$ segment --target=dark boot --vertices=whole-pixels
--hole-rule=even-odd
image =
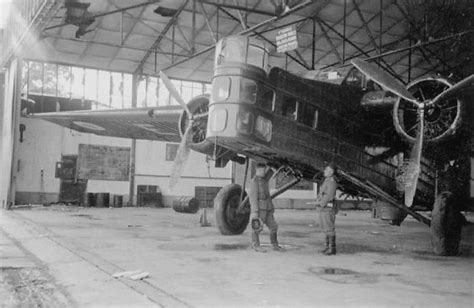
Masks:
[[[336,237],[334,236],[330,236],[329,239],[329,248],[327,252],[324,254],[329,255],[335,255],[336,253]]]
[[[284,249],[280,246],[279,246],[277,238],[277,233],[276,231],[272,231],[270,234],[270,240],[273,247],[273,250],[278,251],[283,251]]]
[[[325,235],[325,244],[324,248],[319,250],[318,252],[324,254],[328,251],[329,251],[329,236],[327,235]]]
[[[255,251],[260,252],[267,252],[265,251],[267,250],[260,246],[259,235],[258,233],[254,232],[252,232],[252,247]]]

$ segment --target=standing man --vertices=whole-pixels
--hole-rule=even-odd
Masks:
[[[277,235],[278,226],[274,218],[274,206],[271,199],[269,191],[269,180],[274,172],[270,170],[266,173],[266,165],[262,163],[257,163],[256,168],[256,175],[251,181],[249,187],[249,198],[251,210],[252,243],[252,247],[259,252],[267,252],[264,248],[260,247],[259,234],[263,229],[263,224],[266,224],[270,231],[270,240],[274,250],[283,250],[278,244]]]
[[[334,173],[336,172],[336,166],[331,163],[326,166],[324,173],[325,178],[318,195],[316,199],[316,206],[319,206],[320,227],[325,236],[325,248],[319,251],[322,253],[328,255],[332,255],[336,254],[336,249],[335,218],[336,213],[335,198],[337,183],[334,177]]]

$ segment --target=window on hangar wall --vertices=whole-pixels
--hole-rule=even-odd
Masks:
[[[93,69],[81,67],[34,61],[23,61],[22,74],[22,95],[37,101],[41,101],[35,108],[35,112],[42,112],[74,110],[91,110],[131,108],[132,92],[132,74]],[[142,75],[138,78],[137,99],[137,107],[148,107],[174,105],[178,104],[171,96],[164,85],[158,77]],[[172,79],[173,83],[186,102],[198,95],[210,92],[210,84]]]

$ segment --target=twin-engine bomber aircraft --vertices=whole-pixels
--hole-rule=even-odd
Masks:
[[[431,208],[435,198],[437,170],[453,159],[449,151],[441,151],[464,130],[465,124],[473,121],[465,110],[466,93],[473,93],[474,74],[454,85],[442,78],[425,78],[411,83],[406,87],[373,64],[358,59],[351,62],[357,69],[351,70],[341,85],[302,78],[277,67],[270,68],[268,64],[268,51],[263,42],[251,37],[231,36],[222,39],[217,43],[211,94],[196,97],[186,104],[164,73],[159,74],[171,94],[182,106],[153,107],[121,110],[65,112],[39,114],[34,116],[78,131],[106,136],[177,142],[181,139],[170,181],[171,186],[175,185],[191,149],[217,158],[216,164],[223,165],[230,160],[248,164],[249,159],[266,163],[272,167],[293,176],[294,180],[278,189],[272,198],[290,188],[300,180],[319,181],[326,162],[335,162],[338,167],[339,190],[349,194],[373,198],[403,210],[403,217],[393,217],[392,221],[399,222],[408,214],[429,225],[430,220],[413,209],[412,205]],[[216,223],[221,233],[226,235],[239,234],[246,229],[249,219],[249,205],[240,185],[232,184],[222,188],[215,200]],[[447,153],[440,165],[440,152]],[[423,151],[424,144],[430,151]]]

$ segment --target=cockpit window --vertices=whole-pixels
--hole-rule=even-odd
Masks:
[[[269,67],[268,64],[268,51],[263,43],[253,38],[245,37],[227,37],[218,42],[216,46],[215,67],[216,67],[230,63],[238,63],[247,64],[261,68],[268,72]]]
[[[251,45],[249,45],[248,52],[247,60],[247,64],[253,65],[261,68],[265,68],[266,64],[266,53],[264,49],[259,46]]]
[[[246,46],[245,41],[228,39],[222,41],[222,48],[217,60],[217,65],[221,65],[228,62],[244,62],[245,60]]]
[[[256,102],[257,92],[257,85],[255,81],[244,77],[243,76],[240,80],[240,97],[242,102],[254,104]]]
[[[365,77],[358,69],[354,68],[352,68],[346,76],[342,84],[345,85],[357,87],[365,91],[369,91],[382,90],[382,88],[377,84],[371,80]]]
[[[358,87],[362,88],[363,87],[363,83],[364,77],[360,71],[355,68],[351,69],[353,70],[350,70],[345,79],[343,83],[344,84],[350,86]]]
[[[225,100],[229,97],[231,86],[231,79],[227,77],[223,77],[222,76],[215,78],[212,83],[212,95],[213,99],[217,102]]]

